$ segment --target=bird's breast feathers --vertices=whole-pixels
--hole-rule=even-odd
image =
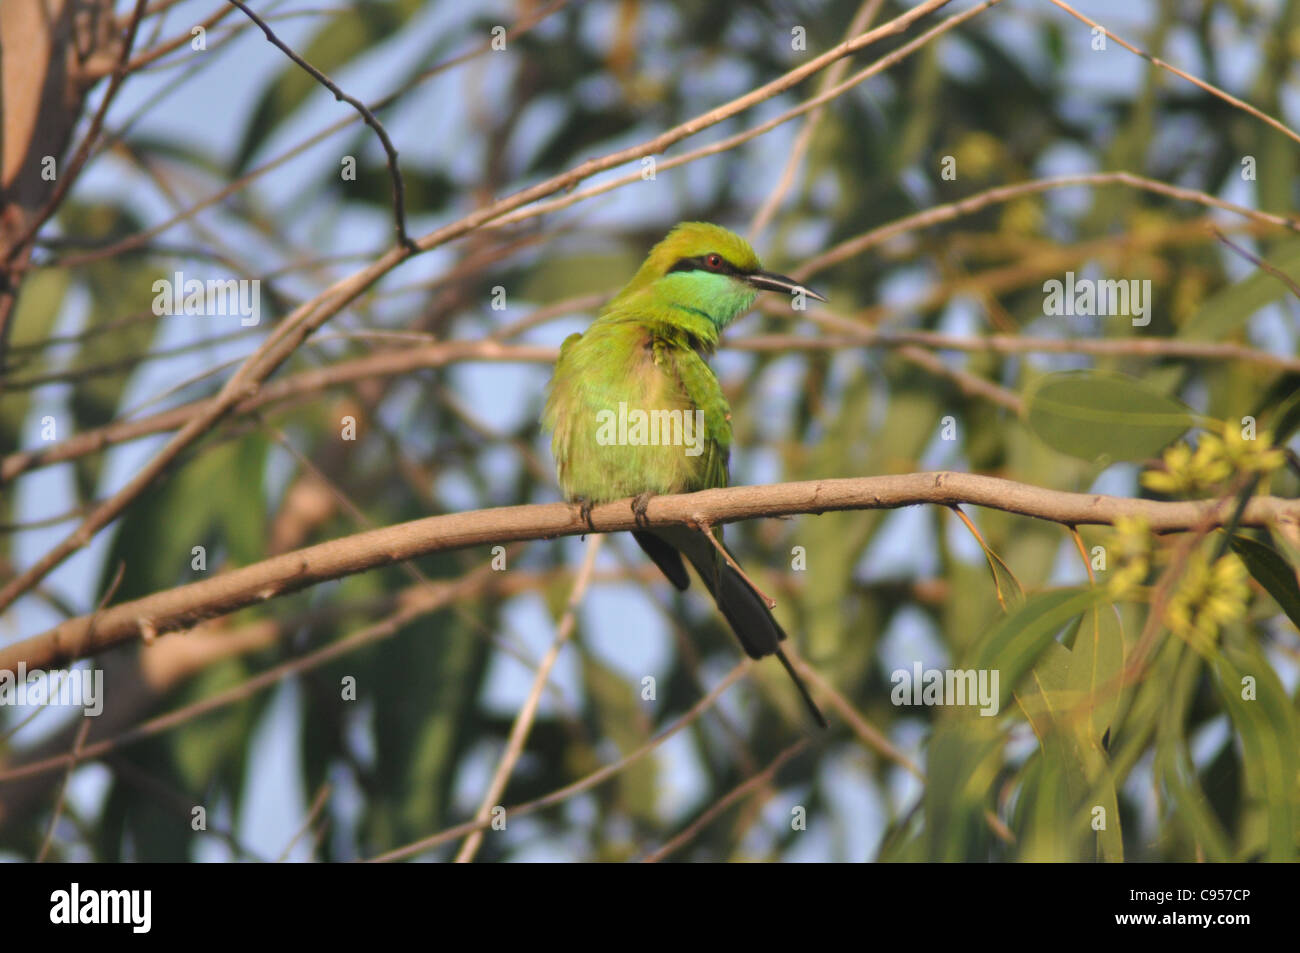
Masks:
[[[724,433],[694,401],[683,382],[679,361],[701,359],[680,342],[660,336],[644,325],[597,322],[582,335],[566,340],[550,389],[544,421],[553,431],[552,444],[560,484],[568,499],[585,498],[595,503],[650,492],[656,494],[686,492],[726,483],[726,449],[730,443],[729,424]],[[713,388],[718,386],[710,371],[706,370]]]

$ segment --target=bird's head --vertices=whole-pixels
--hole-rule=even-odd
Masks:
[[[759,259],[746,240],[719,226],[698,221],[677,224],[651,251],[643,265],[614,301],[642,293],[650,295],[656,303],[676,307],[707,318],[719,331],[750,308],[758,292],[763,290],[810,297],[823,302],[827,300],[792,278],[763,270]]]

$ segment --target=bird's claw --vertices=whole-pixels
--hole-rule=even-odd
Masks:
[[[591,516],[593,505],[592,501],[586,497],[580,497],[572,501],[577,503],[580,517],[586,524],[589,530],[594,532],[595,528]]]
[[[655,494],[649,491],[646,491],[633,498],[631,506],[637,526],[645,527],[649,527],[649,521],[647,515],[648,504]]]

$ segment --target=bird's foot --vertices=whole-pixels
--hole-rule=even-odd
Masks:
[[[649,526],[649,521],[647,517],[647,511],[649,503],[655,495],[652,491],[646,491],[633,498],[631,506],[637,525],[644,528]]]
[[[577,504],[580,517],[586,524],[589,530],[594,532],[595,528],[591,518],[591,514],[593,507],[593,503],[588,497],[578,497],[571,501]]]

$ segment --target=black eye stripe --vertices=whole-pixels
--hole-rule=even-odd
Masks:
[[[668,269],[668,273],[683,271],[701,270],[719,274],[725,274],[739,277],[746,274],[731,263],[725,257],[718,255],[721,260],[721,266],[716,268],[708,266],[707,259],[716,253],[679,259]]]

